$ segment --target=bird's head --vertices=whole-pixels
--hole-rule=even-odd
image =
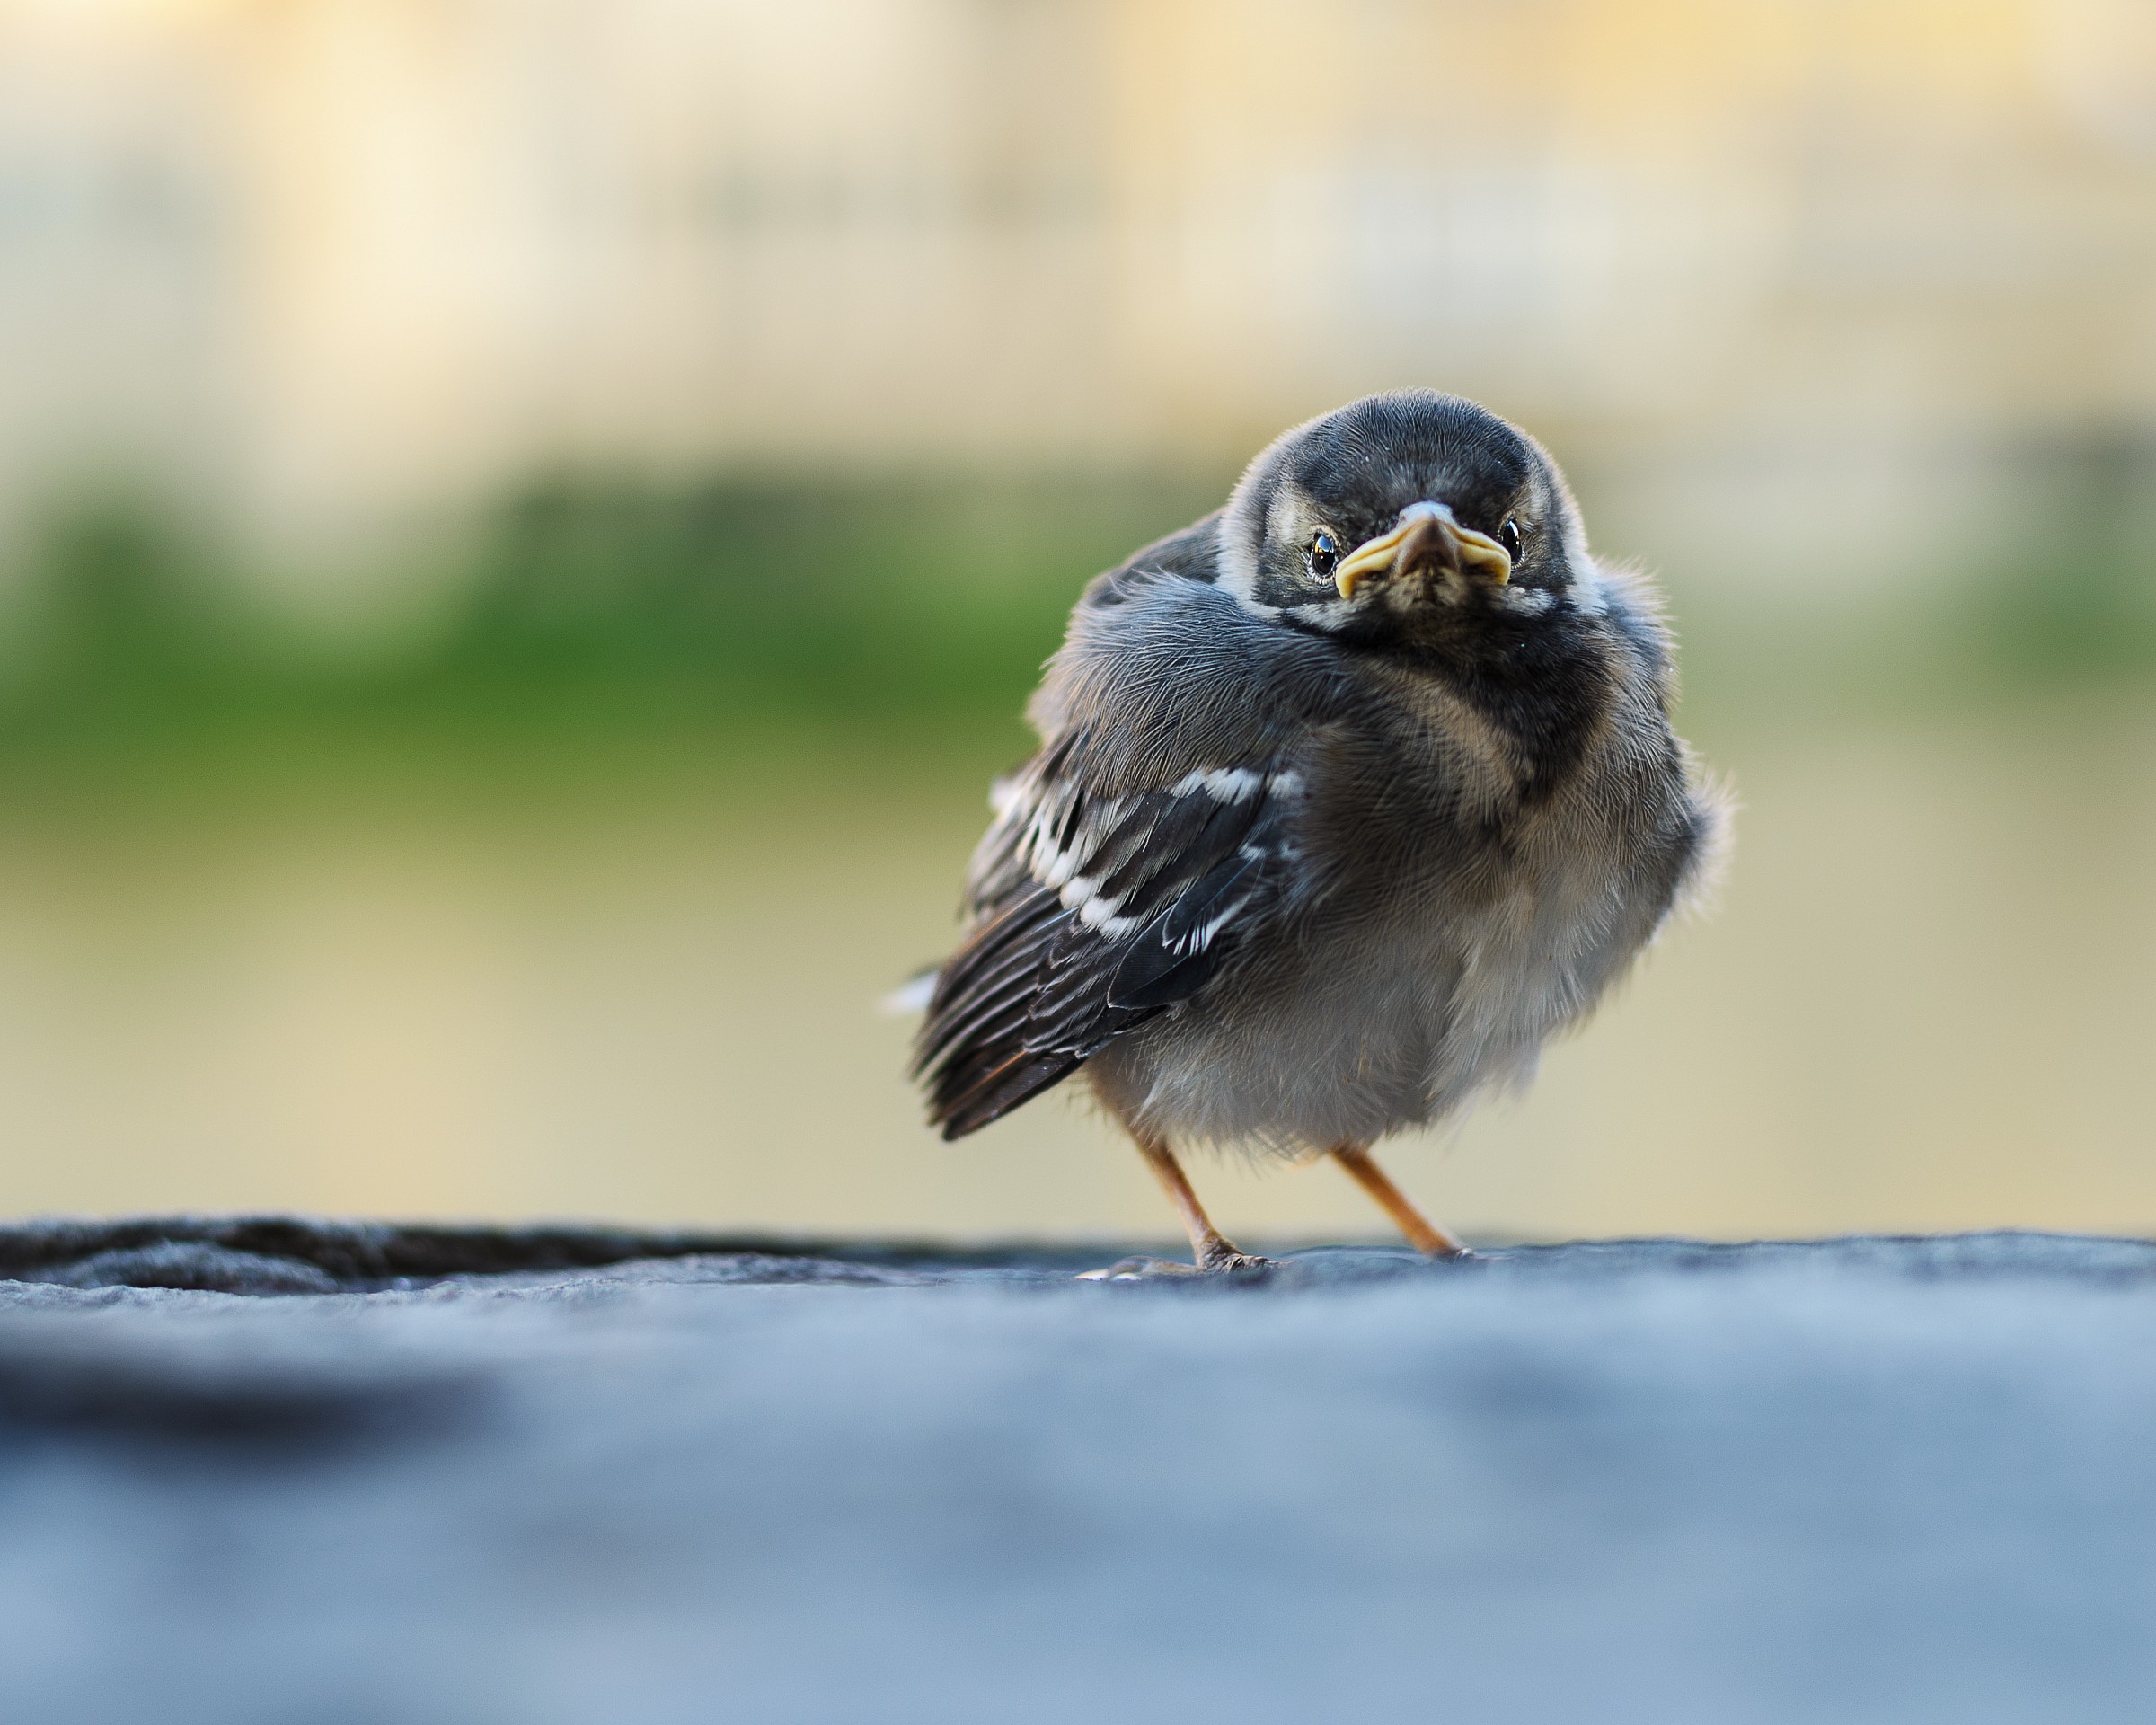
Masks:
[[[1222,523],[1220,582],[1247,607],[1294,626],[1356,640],[1457,638],[1489,624],[1519,624],[1553,612],[1592,571],[1576,506],[1554,463],[1534,440],[1470,401],[1429,391],[1401,391],[1365,398],[1286,433],[1254,460],[1231,498]]]

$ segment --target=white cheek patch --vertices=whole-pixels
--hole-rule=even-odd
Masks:
[[[1590,559],[1583,557],[1573,561],[1574,576],[1570,591],[1571,602],[1575,609],[1582,615],[1598,616],[1608,612],[1610,603],[1608,587],[1598,566]]]
[[[1276,621],[1283,615],[1281,608],[1264,603],[1256,597],[1257,572],[1254,566],[1224,546],[1215,586],[1230,596],[1241,609],[1252,615],[1267,621]]]
[[[1356,615],[1359,607],[1352,601],[1321,600],[1294,608],[1292,615],[1297,626],[1311,628],[1328,632],[1338,632]]]
[[[1499,608],[1514,615],[1523,616],[1538,616],[1548,613],[1555,606],[1556,596],[1551,589],[1508,586],[1497,591],[1495,597]]]

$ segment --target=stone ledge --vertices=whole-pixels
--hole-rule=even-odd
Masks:
[[[578,1230],[422,1229],[271,1219],[33,1224],[0,1232],[0,1717],[216,1725],[675,1725],[675,1721],[1080,1721],[1190,1713],[1282,1721],[1473,1714],[1533,1720],[1965,1721],[2138,1718],[2156,1684],[2156,1244],[2028,1233],[1756,1243],[1636,1241],[1507,1248],[1453,1266],[1378,1247],[1301,1251],[1265,1284],[1197,1299],[1071,1279],[1127,1247],[973,1249]]]

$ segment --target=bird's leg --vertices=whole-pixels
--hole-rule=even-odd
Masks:
[[[1433,1257],[1463,1257],[1470,1254],[1465,1244],[1423,1216],[1374,1162],[1365,1146],[1343,1145],[1330,1152],[1348,1172],[1384,1211],[1417,1249]]]
[[[1102,1270],[1088,1272],[1082,1279],[1135,1279],[1153,1275],[1183,1275],[1258,1270],[1268,1267],[1268,1260],[1244,1252],[1215,1229],[1175,1156],[1162,1140],[1134,1130],[1134,1141],[1181,1218],[1191,1242],[1193,1267],[1142,1259],[1127,1260]]]
[[[1267,1261],[1243,1252],[1215,1228],[1175,1156],[1163,1142],[1144,1136],[1135,1136],[1136,1146],[1167,1194],[1188,1231],[1196,1267],[1204,1271],[1227,1270],[1259,1267]]]

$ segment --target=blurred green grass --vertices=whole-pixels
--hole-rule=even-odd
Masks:
[[[1221,474],[1123,474],[1031,479],[725,477],[676,486],[561,476],[526,487],[444,553],[421,614],[329,621],[282,597],[305,583],[269,579],[154,500],[112,494],[55,512],[31,541],[0,614],[0,798],[93,802],[347,787],[366,779],[510,794],[667,776],[782,774],[806,754],[854,761],[863,772],[955,752],[971,765],[997,765],[1024,749],[1021,707],[1084,579],[1204,510],[1226,489]],[[1797,724],[1895,709],[1994,705],[2123,681],[2156,686],[2156,531],[2148,521],[2145,452],[2104,447],[2069,461],[2028,535],[1932,579],[1879,584],[1880,597],[1837,609],[1726,586],[1673,594],[1685,643],[1689,725],[1705,731]]]
[[[216,781],[234,787],[381,774],[510,785],[685,768],[751,772],[773,755],[953,748],[1008,756],[1024,747],[1021,708],[1082,581],[1138,544],[1202,513],[1221,482],[1109,475],[1039,481],[727,479],[675,487],[569,479],[535,483],[492,511],[429,576],[437,597],[420,616],[324,619],[277,596],[301,584],[263,578],[151,500],[112,495],[57,513],[23,559],[0,623],[0,794],[109,792]]]

